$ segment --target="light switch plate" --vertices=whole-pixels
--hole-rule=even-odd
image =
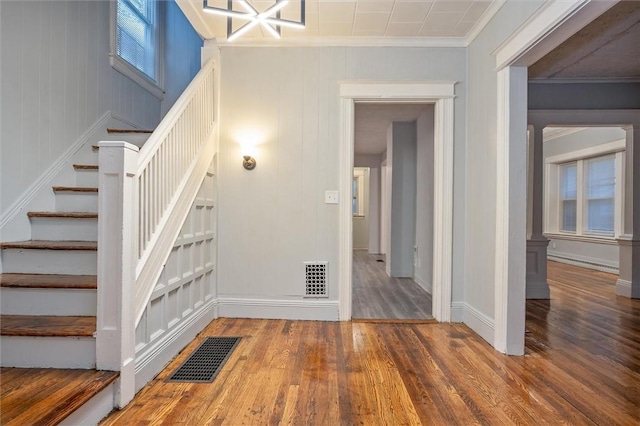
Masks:
[[[336,190],[327,190],[325,193],[325,203],[328,204],[338,204],[339,200],[339,192]]]

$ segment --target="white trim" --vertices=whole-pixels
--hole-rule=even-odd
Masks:
[[[551,127],[547,127],[542,129],[543,133],[543,138],[544,142],[553,140],[570,135],[571,134],[576,133],[583,130],[587,129],[583,127],[574,127],[559,129],[554,131],[549,134],[545,133],[544,130],[553,128]]]
[[[632,282],[630,281],[618,278],[616,282],[616,295],[628,298],[632,298],[633,296],[633,289]]]
[[[432,285],[428,283],[427,283],[418,277],[414,275],[413,279],[418,285],[424,289],[427,293],[432,294]]]
[[[65,167],[68,165],[72,157],[87,143],[93,143],[97,141],[109,122],[113,117],[108,110],[64,152],[54,163],[50,165],[42,175],[4,212],[0,218],[0,234],[6,225],[26,208],[31,201],[37,196],[40,190],[50,184],[51,180]]]
[[[577,255],[573,253],[568,253],[551,250],[547,250],[547,258],[550,260],[573,265],[601,271],[605,272],[619,274],[619,262],[608,261],[601,259],[592,258],[590,257]]]
[[[604,77],[584,78],[577,78],[573,79],[567,78],[554,78],[542,77],[538,78],[529,78],[529,84],[592,84],[631,83],[640,83],[640,78],[634,77],[615,77],[608,78]]]
[[[427,47],[450,48],[461,48],[468,47],[467,39],[463,37],[307,37],[291,38],[288,37],[280,39],[268,38],[259,39],[241,38],[230,43],[225,39],[218,40],[219,46],[224,47],[327,47]]]
[[[433,313],[436,320],[443,322],[451,322],[451,310],[453,211],[453,153],[454,105],[453,101],[455,81],[437,82],[370,82],[344,82],[340,84],[341,107],[340,133],[341,137],[340,172],[340,193],[350,194],[353,170],[354,122],[355,101],[374,102],[422,102],[435,104],[434,156],[434,230]],[[352,217],[350,203],[341,202],[339,208],[339,306],[340,320],[351,320],[352,274]]]
[[[217,318],[218,304],[218,299],[210,299],[177,326],[167,332],[158,340],[144,346],[142,350],[136,351],[135,362],[135,391],[137,392],[156,376],[167,364],[172,359],[185,347],[212,321]]]
[[[565,233],[545,232],[543,235],[549,239],[564,240],[583,242],[612,245],[618,245],[617,238],[612,236],[577,235],[573,233]]]
[[[494,0],[489,7],[484,13],[474,26],[471,31],[467,35],[465,39],[467,48],[472,43],[494,16],[506,2],[506,0]]]
[[[488,316],[466,303],[463,303],[463,322],[467,325],[489,343],[494,346],[495,330],[494,320]]]
[[[545,163],[549,163],[556,164],[580,160],[624,151],[626,147],[626,139],[622,139],[606,143],[595,146],[574,151],[545,158]]]
[[[617,1],[569,0],[552,0],[545,3],[493,52],[496,58],[496,69],[499,70],[509,65],[530,66],[597,17],[613,6]]]
[[[494,326],[495,336],[492,343],[498,351],[509,354],[520,355],[524,353],[525,307],[526,283],[526,251],[527,139],[527,69],[523,67],[508,67],[498,72],[497,145],[496,199],[495,272]]]
[[[155,39],[155,68],[156,80],[152,79],[141,72],[135,67],[120,57],[117,53],[116,29],[117,25],[117,0],[110,1],[110,42],[109,59],[111,67],[147,91],[160,100],[164,100],[164,50],[165,28],[165,7],[163,1],[158,1],[156,6]]]
[[[332,300],[305,299],[301,300],[287,300],[234,297],[227,297],[221,296],[218,300],[220,317],[237,318],[283,319],[296,320],[311,320],[336,321],[339,319],[338,310],[338,301]]]

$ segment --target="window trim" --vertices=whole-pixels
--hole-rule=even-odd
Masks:
[[[550,237],[564,236],[568,239],[590,241],[614,241],[622,235],[623,213],[622,205],[624,197],[624,159],[626,144],[624,138],[595,146],[549,157],[545,161],[545,198],[544,235]],[[584,170],[584,164],[587,160],[614,154],[616,179],[614,205],[614,228],[613,235],[594,232],[586,229],[586,198],[584,194],[585,177]],[[575,232],[561,230],[561,223],[560,172],[561,166],[573,162],[577,162],[577,181],[578,181],[576,206],[577,212]]]
[[[156,79],[155,81],[140,71],[134,66],[119,56],[117,52],[117,0],[110,1],[110,46],[109,59],[111,67],[147,91],[160,100],[164,100],[164,68],[162,65],[164,62],[164,32],[165,2],[155,0],[157,9],[156,12],[157,21],[155,27],[155,47],[156,51],[155,60],[155,71]]]

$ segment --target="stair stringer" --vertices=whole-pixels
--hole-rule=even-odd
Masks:
[[[217,206],[215,166],[218,157],[214,156],[200,184],[195,198],[189,207],[185,220],[180,224],[180,228],[169,255],[161,270],[150,297],[136,328],[135,383],[136,392],[152,379],[209,323],[217,317],[216,266],[216,252]]]

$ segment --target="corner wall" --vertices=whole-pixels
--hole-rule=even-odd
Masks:
[[[459,313],[467,324],[489,342],[494,343],[495,254],[496,232],[497,136],[497,108],[498,78],[495,58],[492,54],[508,37],[519,26],[541,5],[544,1],[528,1],[526,2],[506,2],[468,48],[468,112],[466,153],[467,163],[466,185],[465,252],[465,270],[464,303],[459,308]]]

